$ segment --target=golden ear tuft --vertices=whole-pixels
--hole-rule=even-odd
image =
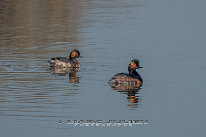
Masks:
[[[135,62],[131,61],[133,62],[130,62],[130,69],[131,69],[137,66]]]
[[[73,58],[77,55],[79,55],[75,52],[72,52],[71,58],[72,56]]]

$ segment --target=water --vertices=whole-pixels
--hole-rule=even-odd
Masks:
[[[120,0],[94,0],[90,1],[80,0],[42,1],[38,0],[24,1],[15,1],[3,0],[0,4],[0,117],[0,131],[3,136],[96,136],[104,136],[105,132],[113,136],[125,136],[129,134],[143,136],[175,136],[182,137],[205,136],[206,111],[204,107],[205,103],[205,79],[206,73],[205,56],[206,15],[205,1],[201,0],[196,1],[190,0],[174,1],[164,0],[153,1],[147,0],[130,0],[126,1]],[[119,92],[112,89],[108,83],[109,79],[117,72],[127,72],[128,63],[134,58],[138,58],[143,69],[138,71],[144,80],[143,87],[137,92]],[[55,74],[47,67],[47,60],[52,57],[59,56],[67,56],[73,48],[79,49],[84,58],[80,58],[81,68],[77,70],[72,70],[65,74]],[[148,124],[136,125],[124,127],[76,127],[66,124],[67,120],[102,120],[104,124],[109,120],[148,120]],[[60,119],[63,123],[59,125]]]

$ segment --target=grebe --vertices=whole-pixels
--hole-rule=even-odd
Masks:
[[[136,69],[143,68],[139,66],[139,60],[137,59],[133,59],[130,63],[128,67],[128,69],[129,73],[118,73],[113,76],[109,82],[112,85],[128,85],[126,86],[131,85],[135,85],[135,87],[141,87],[143,83],[143,79],[141,77],[137,72]]]
[[[53,68],[80,68],[80,63],[75,59],[79,57],[80,57],[80,53],[79,50],[75,49],[70,53],[70,54],[69,58],[63,57],[58,57],[52,58],[47,62],[49,62],[49,66]]]

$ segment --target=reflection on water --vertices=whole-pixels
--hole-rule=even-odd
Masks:
[[[139,98],[138,93],[141,88],[140,89],[138,84],[124,85],[126,84],[110,84],[112,89],[117,91],[121,94],[127,94],[127,98],[129,103],[128,107],[129,106],[132,108],[136,108],[138,105],[138,101],[139,103],[140,97]]]
[[[0,116],[21,116],[24,120],[27,117],[70,117],[69,113],[66,115],[63,113],[68,113],[71,109],[76,107],[73,98],[79,91],[78,83],[80,79],[76,76],[77,70],[50,70],[47,66],[47,61],[50,57],[65,53],[65,49],[67,51],[76,48],[81,39],[79,35],[81,26],[81,18],[84,10],[83,7],[83,2],[80,0],[60,0],[62,1],[54,0],[52,1],[48,0],[44,1],[38,0],[24,1],[13,1],[3,0],[0,4],[0,82]],[[54,73],[59,75],[50,75],[49,72]],[[65,75],[60,77],[60,75]]]
[[[133,8],[140,7],[139,2],[135,3],[120,1],[101,1],[65,0],[47,0],[43,1],[39,0],[24,1],[13,1],[3,0],[0,4],[0,84],[0,116],[20,116],[24,119],[27,117],[66,117],[75,116],[69,113],[70,112],[77,108],[77,100],[75,96],[81,92],[79,85],[82,81],[78,75],[81,73],[86,75],[86,79],[84,83],[95,79],[101,81],[101,86],[104,81],[105,80],[100,77],[105,75],[109,70],[107,62],[103,59],[107,59],[104,54],[111,51],[110,50],[104,51],[106,46],[89,39],[99,39],[91,35],[88,29],[96,22],[97,22],[106,27],[111,27],[120,14],[118,13],[128,15],[128,13],[137,14],[130,9]],[[66,56],[64,51],[70,51],[75,48],[87,53],[83,63],[84,69],[75,70],[69,69],[56,69],[50,70],[47,65],[47,60],[52,57],[62,55]],[[121,9],[125,7],[125,11]],[[82,37],[85,33],[86,37]],[[108,42],[112,40],[104,40]],[[105,38],[101,38],[100,43],[103,39]],[[110,16],[112,12],[114,15]]]
[[[194,136],[205,136],[205,88],[206,66],[204,62],[206,57],[205,50],[206,1],[183,0],[179,1],[165,0],[69,0],[0,0],[0,116],[1,136],[13,136],[20,133],[24,136],[56,136],[65,136],[68,132],[71,136],[105,136],[99,132],[107,132],[114,136],[124,136],[136,132],[140,136],[156,136],[160,137],[171,136],[185,137]],[[114,119],[136,120],[147,119],[152,122],[144,126],[138,125],[133,127],[101,128],[90,128],[91,133],[85,128],[60,128],[55,122],[61,119],[101,119],[105,120]],[[140,70],[144,81],[144,88],[138,90],[133,86],[114,85],[111,89],[106,82],[115,72],[126,71],[128,61],[134,58],[139,58],[146,69]],[[73,49],[79,49],[85,57],[80,60],[81,68],[77,70],[49,70],[47,60],[52,57],[69,55],[65,52]],[[37,127],[38,135],[32,131]],[[15,121],[19,119],[23,120],[21,124]],[[87,135],[84,131],[94,134]]]
[[[70,68],[50,68],[51,74],[57,75],[60,76],[64,76],[69,75],[70,83],[79,83],[79,77],[76,76],[77,71],[78,72],[76,69]]]
[[[77,100],[76,95],[80,93],[80,88],[84,88],[92,85],[97,86],[87,90],[99,88],[105,82],[107,78],[105,74],[111,70],[108,64],[111,58],[117,58],[116,54],[105,56],[105,53],[110,53],[111,49],[107,49],[107,45],[113,43],[113,39],[106,39],[100,35],[108,36],[101,32],[115,27],[118,28],[118,18],[125,14],[131,22],[126,24],[126,26],[131,26],[133,20],[137,18],[138,13],[137,9],[140,7],[145,7],[144,1],[139,1],[131,2],[119,0],[118,1],[112,0],[111,1],[105,0],[101,1],[91,0],[46,0],[16,1],[2,0],[0,3],[0,82],[0,116],[15,116],[30,117],[68,117],[76,115],[70,113],[77,108]],[[47,60],[52,57],[61,55],[68,56],[65,52],[76,48],[85,53],[85,57],[81,63],[83,67],[78,70],[68,69],[49,69],[47,65]],[[99,85],[90,84],[95,80]],[[95,31],[91,32],[93,26]],[[93,95],[88,94],[87,98]],[[84,81],[79,78],[85,78]],[[85,86],[80,86],[81,83]],[[104,90],[108,88],[104,87]]]
[[[82,14],[83,8],[81,0],[61,0],[61,2],[56,0],[50,1],[51,0],[42,1],[38,0],[26,1],[10,1],[4,0],[0,5],[2,5],[0,12],[0,34],[1,38],[0,45],[0,55],[8,56],[7,59],[11,60],[17,56],[19,61],[31,58],[36,59],[42,59],[46,52],[52,54],[58,53],[55,51],[60,51],[65,50],[64,45],[70,46],[75,44],[81,40],[79,36],[79,28],[81,28],[80,21]]]
[[[70,82],[73,83],[79,83],[79,77],[76,76],[77,71],[75,69],[71,69],[73,70],[70,70],[69,74]]]

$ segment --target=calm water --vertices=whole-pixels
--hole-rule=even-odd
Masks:
[[[206,54],[206,1],[202,0],[170,0],[100,0],[43,0],[17,1],[3,0],[0,3],[0,121],[0,130],[2,136],[34,136],[105,136],[105,132],[113,136],[155,136],[159,137],[172,136],[183,137],[206,136],[205,127],[206,121],[205,98],[206,66],[205,62]],[[144,80],[143,86],[138,92],[129,91],[119,92],[112,89],[108,83],[109,79],[117,72],[127,72],[128,62],[134,58],[138,58],[143,69],[138,71]],[[56,74],[48,68],[47,61],[50,57],[61,56],[67,56],[73,48],[79,49],[84,58],[80,58],[81,68],[77,70],[71,70],[64,74]],[[148,120],[148,124],[136,125],[129,127],[76,127],[66,124],[66,120],[102,120],[104,124],[109,120]],[[63,123],[59,124],[60,119]]]

